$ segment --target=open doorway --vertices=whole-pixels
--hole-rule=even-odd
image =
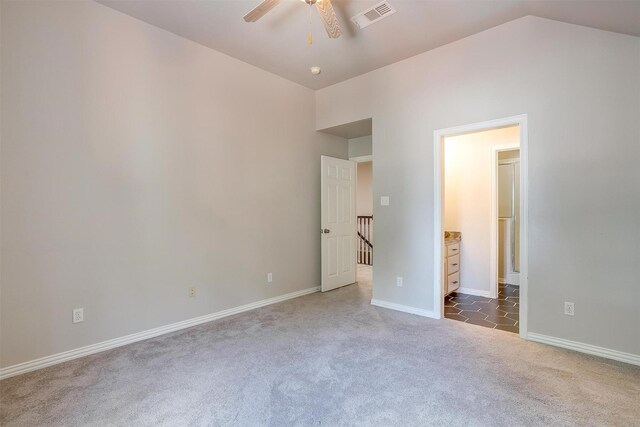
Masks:
[[[373,196],[372,186],[373,170],[372,139],[371,135],[349,139],[349,150],[350,160],[355,161],[357,165],[356,196],[356,224],[357,228],[356,247],[357,269],[357,280],[359,284],[371,284],[373,263],[374,237]]]
[[[527,162],[522,155],[526,150],[526,117],[520,117],[443,130],[436,132],[436,200],[436,258],[437,296],[442,317],[504,331],[526,334],[526,277],[522,272],[526,267],[526,261],[523,257],[523,238],[527,220],[522,216],[527,190],[523,189],[522,164]]]
[[[348,145],[348,160],[321,156],[321,222],[320,226],[321,242],[321,291],[327,291],[355,283],[362,285],[365,292],[371,292],[373,257],[373,202],[372,183],[373,173],[372,120],[369,118],[319,130],[319,131],[344,138]]]

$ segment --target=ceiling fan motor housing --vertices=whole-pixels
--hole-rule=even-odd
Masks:
[[[340,38],[341,32],[337,17],[331,4],[331,0],[300,0],[310,6],[315,6],[318,12],[329,37],[332,38]],[[260,4],[249,12],[243,17],[246,22],[255,22],[280,3],[282,0],[263,0]]]

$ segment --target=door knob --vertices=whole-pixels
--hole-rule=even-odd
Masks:
[[[322,233],[326,234],[330,233],[330,229],[321,229],[321,234],[324,234]]]

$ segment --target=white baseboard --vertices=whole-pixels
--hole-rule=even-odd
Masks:
[[[518,287],[521,285],[512,283],[511,282],[505,279],[498,279],[498,283],[503,285],[507,284],[511,286],[515,286]]]
[[[507,279],[507,283],[517,286],[519,286],[520,282],[519,277],[519,273],[508,273]]]
[[[528,332],[526,339],[537,342],[580,352],[630,364],[640,366],[640,355],[633,354],[605,348],[588,344],[568,340],[540,334]]]
[[[490,292],[488,291],[478,290],[470,288],[461,287],[456,290],[456,292],[469,295],[481,296],[483,297],[490,298]]]
[[[403,305],[381,300],[373,299],[371,301],[371,305],[394,310],[408,313],[431,318],[438,319],[439,317],[435,316],[433,311],[421,309],[409,306]]]
[[[0,380],[82,357],[129,344],[215,320],[251,310],[298,297],[319,291],[319,287],[313,287],[271,298],[251,303],[237,307],[182,321],[144,331],[113,339],[52,355],[14,365],[0,369]]]

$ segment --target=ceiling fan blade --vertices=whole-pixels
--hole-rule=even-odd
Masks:
[[[263,16],[278,4],[280,3],[280,0],[264,0],[256,7],[245,15],[243,18],[246,22],[255,22]]]
[[[341,33],[337,17],[331,4],[330,0],[317,0],[316,7],[321,17],[327,33],[330,38],[336,38],[340,37]]]

